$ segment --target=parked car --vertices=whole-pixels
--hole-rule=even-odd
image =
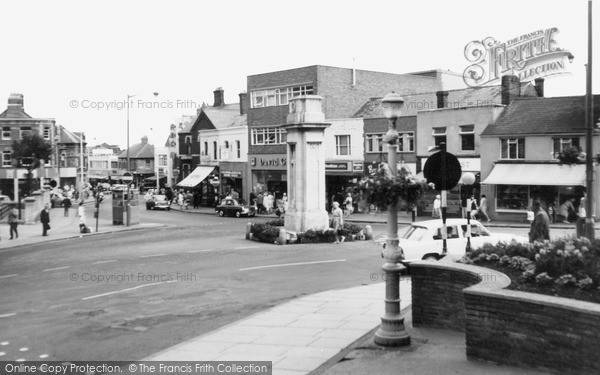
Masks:
[[[52,193],[50,198],[51,202],[51,206],[52,208],[61,206],[65,198],[62,194],[58,193]]]
[[[169,211],[170,209],[170,205],[165,195],[154,195],[147,200],[146,201],[146,209],[149,210],[165,210]]]
[[[237,216],[235,217],[247,216],[254,217],[256,214],[256,209],[254,206],[246,205],[244,201],[231,198],[226,198],[221,201],[221,203],[215,207],[215,210],[219,216]]]
[[[126,191],[127,189],[127,185],[123,184],[113,184],[110,189],[112,191]]]
[[[467,219],[446,219],[447,233],[447,255],[442,257],[442,223],[441,219],[436,219],[412,223],[403,234],[399,234],[399,246],[403,249],[405,259],[402,263],[409,263],[416,260],[438,260],[444,258],[444,260],[455,260],[459,259],[465,255],[467,240],[466,229],[467,231]],[[504,233],[492,233],[486,229],[478,220],[470,220],[471,230],[471,245],[472,249],[476,249],[486,243],[496,244],[500,242],[509,242],[513,240],[523,243],[528,243],[527,237]],[[376,240],[377,243],[384,244],[387,238],[384,235]]]
[[[8,203],[12,202],[11,198],[9,196],[0,194],[0,203]]]

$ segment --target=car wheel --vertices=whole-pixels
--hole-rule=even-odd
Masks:
[[[237,218],[241,217],[241,212],[237,211],[235,214],[235,215]]]
[[[218,212],[219,216],[222,217],[224,216],[224,210],[223,212],[222,210]]]
[[[422,259],[422,260],[431,261],[436,261],[440,258],[437,255],[433,254],[426,254]]]

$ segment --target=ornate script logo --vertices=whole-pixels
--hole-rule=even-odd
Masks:
[[[558,28],[550,28],[545,30],[539,30],[521,36],[502,43],[491,37],[486,38],[481,41],[473,41],[466,46],[464,52],[465,58],[473,64],[466,68],[463,74],[463,79],[468,86],[474,87],[494,83],[500,80],[503,75],[510,74],[517,75],[521,81],[530,81],[536,78],[552,75],[566,73],[565,58],[572,59],[573,55],[568,51],[558,47],[554,35],[558,33]]]

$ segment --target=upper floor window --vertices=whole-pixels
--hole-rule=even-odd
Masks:
[[[213,143],[213,159],[216,160],[218,159],[218,148],[217,143],[215,140]]]
[[[370,153],[377,152],[383,152],[383,138],[384,134],[367,134],[365,137],[365,148],[366,152]]]
[[[204,142],[204,151],[203,155],[208,156],[209,153],[208,148],[208,142]]]
[[[190,135],[186,136],[185,137],[185,143],[191,143],[192,141],[192,136]]]
[[[509,139],[501,139],[501,159],[525,159],[525,138],[511,138]]]
[[[27,135],[31,136],[32,134],[32,132],[31,127],[22,127],[20,130],[20,137],[21,139],[25,136],[23,135]]]
[[[408,132],[404,133],[399,133],[398,144],[399,148],[398,149],[399,152],[414,152],[415,147],[414,146],[414,132]]]
[[[438,146],[443,142],[447,144],[446,139],[446,127],[434,127],[432,133],[434,140],[434,146]]]
[[[50,128],[48,127],[44,127],[43,130],[43,138],[46,140],[50,140]]]
[[[284,105],[288,104],[290,98],[302,95],[308,95],[313,93],[313,85],[298,85],[289,87],[257,90],[251,92],[251,108],[269,107],[270,106]]]
[[[474,125],[466,125],[460,126],[459,135],[460,133],[461,147],[461,151],[475,151],[475,142]]]
[[[9,127],[2,127],[2,139],[5,140],[10,140],[11,138],[11,128]]]
[[[159,154],[158,159],[158,165],[162,167],[166,167],[168,165],[167,162],[167,155],[165,154]]]
[[[237,157],[239,160],[241,157],[241,142],[238,140],[236,140]]]
[[[12,166],[12,153],[10,150],[6,150],[2,152],[2,166],[4,167],[8,167]]]
[[[351,154],[350,145],[350,135],[336,135],[336,155],[342,156],[343,155],[349,155]]]
[[[267,128],[252,128],[252,145],[280,144],[286,144],[286,133],[284,129],[276,127],[271,127]]]
[[[575,147],[579,148],[580,146],[579,138],[577,137],[573,137],[575,138],[554,138],[553,141],[553,155],[555,159],[558,154],[558,153],[562,152],[570,148]]]

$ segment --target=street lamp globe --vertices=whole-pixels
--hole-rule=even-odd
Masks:
[[[381,104],[383,110],[384,116],[388,119],[394,120],[401,116],[401,110],[404,104],[404,99],[398,94],[394,92],[391,92],[382,99]]]
[[[467,172],[462,175],[462,181],[464,185],[470,186],[474,184],[476,179],[475,175],[471,172]]]

